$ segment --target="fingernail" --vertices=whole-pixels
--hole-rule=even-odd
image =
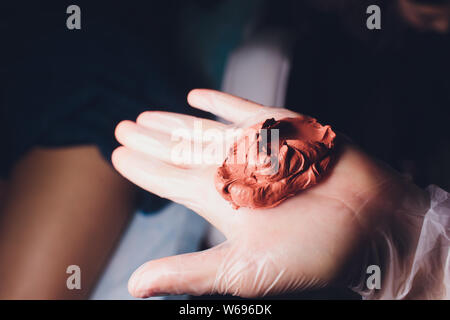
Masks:
[[[128,282],[128,288],[129,292],[133,295],[140,290],[139,289],[139,288],[142,277],[143,270],[146,264],[144,264],[134,271],[130,278]]]
[[[209,107],[210,103],[208,97],[207,99],[208,94],[204,92],[200,91],[196,91],[195,93],[191,93],[189,97],[189,102],[191,105],[195,105],[200,106],[203,110],[208,111],[211,109]]]
[[[129,279],[128,286],[128,291],[134,296],[138,290],[137,289],[137,288],[139,284],[139,278],[134,276],[133,276]]]

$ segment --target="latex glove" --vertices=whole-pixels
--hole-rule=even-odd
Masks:
[[[343,143],[339,157],[328,178],[311,188],[271,209],[257,210],[242,208],[235,210],[219,195],[214,186],[214,175],[218,165],[201,163],[177,165],[173,163],[172,150],[179,141],[173,141],[171,134],[175,130],[182,128],[193,131],[196,121],[201,121],[203,130],[214,128],[221,132],[230,127],[221,123],[189,116],[164,112],[145,112],[139,116],[136,122],[126,121],[119,124],[116,130],[116,137],[123,146],[115,150],[112,156],[113,165],[122,175],[146,190],[184,205],[198,213],[220,230],[227,239],[224,243],[205,251],[169,257],[148,262],[135,272],[129,282],[129,291],[133,296],[142,297],[169,294],[188,294],[197,295],[217,293],[251,297],[322,287],[333,282],[341,282],[347,285],[357,282],[368,261],[363,254],[376,237],[375,233],[380,230],[391,234],[395,229],[395,239],[401,239],[403,255],[412,255],[417,241],[412,235],[419,235],[423,213],[427,210],[428,202],[426,193],[408,182],[391,170],[377,163],[349,143]],[[272,117],[277,119],[298,114],[285,109],[264,107],[249,101],[211,90],[193,90],[187,98],[191,106],[207,111],[235,123],[254,117],[254,123]],[[415,218],[404,226],[403,212],[412,213]]]

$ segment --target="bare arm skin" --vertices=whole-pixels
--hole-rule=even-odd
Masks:
[[[16,166],[8,183],[8,193],[0,217],[0,299],[82,299],[87,298],[124,227],[133,209],[134,193],[132,186],[117,174],[93,146],[51,149],[36,149],[25,156]],[[78,265],[81,269],[81,290],[68,290],[66,286],[67,275],[66,270],[69,265]]]

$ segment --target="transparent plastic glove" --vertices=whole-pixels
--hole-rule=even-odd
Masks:
[[[371,288],[367,285],[367,275],[362,274],[359,282],[352,289],[362,295],[364,299],[450,299],[450,194],[436,186],[429,186],[427,190],[431,200],[431,206],[424,215],[416,215],[406,211],[402,213],[398,212],[398,216],[403,219],[384,228],[379,228],[372,237],[370,246],[365,251],[365,266],[374,265],[379,265],[383,271],[381,287],[379,289]],[[396,232],[395,227],[404,231]]]
[[[146,112],[139,116],[136,122],[124,121],[116,128],[116,137],[123,146],[115,150],[112,156],[113,165],[122,175],[146,190],[189,207],[218,228],[228,238],[224,243],[205,251],[163,258],[146,263],[135,272],[129,282],[129,291],[133,296],[140,297],[169,294],[186,294],[199,295],[216,293],[250,297],[262,296],[321,287],[334,282],[350,285],[360,281],[359,277],[368,260],[365,254],[374,242],[379,231],[396,232],[397,236],[409,240],[420,233],[420,223],[405,226],[401,224],[403,212],[422,217],[429,205],[428,195],[390,170],[377,163],[349,143],[342,143],[337,161],[327,178],[315,186],[285,201],[275,208],[255,210],[246,208],[232,209],[231,205],[221,197],[214,187],[214,175],[220,163],[207,164],[202,161],[180,163],[173,160],[173,151],[181,141],[172,139],[174,131],[182,129],[192,132],[201,125],[202,129],[222,133],[232,126],[209,120],[165,112]],[[285,109],[270,108],[216,91],[206,90],[193,90],[188,97],[189,104],[235,123],[257,116],[255,123],[271,117],[277,119],[298,114]],[[200,135],[193,133],[189,138],[194,141],[200,139],[204,148],[192,148],[193,159],[208,159],[212,145],[223,143],[219,138],[204,142]],[[413,241],[402,248],[402,252],[412,252],[417,244]]]

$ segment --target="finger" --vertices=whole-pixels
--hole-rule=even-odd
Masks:
[[[125,147],[120,147],[115,149],[112,155],[112,162],[116,170],[126,178],[140,187],[163,198],[166,198],[183,205],[194,211],[220,230],[225,234],[229,234],[229,229],[235,225],[236,216],[230,215],[226,215],[214,205],[214,201],[222,201],[219,207],[224,205],[225,200],[217,194],[211,184],[213,179],[213,172],[209,171],[203,167],[192,169],[186,169],[171,165],[129,149]],[[209,202],[204,199],[215,199]]]
[[[251,117],[256,113],[261,110],[263,106],[254,102],[237,97],[218,91],[206,89],[193,89],[188,95],[188,103],[195,108],[210,112],[224,119],[234,122],[240,122]]]
[[[182,114],[158,111],[147,111],[140,114],[137,119],[136,122],[144,127],[169,134],[172,134],[174,130],[185,129],[190,131],[200,127],[203,130],[211,130],[209,129],[225,130],[227,126],[225,124],[215,121]]]
[[[138,152],[129,149],[125,147],[119,147],[112,153],[112,162],[117,171],[126,178],[142,188],[161,197],[166,198],[186,206],[196,211],[200,211],[198,203],[202,203],[199,200],[201,194],[198,190],[203,190],[203,179],[200,178],[200,174],[194,170],[183,169],[157,160],[146,156]]]
[[[116,128],[115,133],[116,139],[123,145],[132,150],[140,152],[149,156],[152,156],[162,161],[171,162],[171,158],[170,151],[173,147],[173,143],[166,134],[155,130],[151,131],[131,121],[122,121]]]
[[[173,294],[174,295],[184,294],[197,295],[211,294],[214,289],[217,272],[227,249],[223,244],[211,249],[199,252],[168,257],[148,262],[135,271],[128,283],[128,290],[133,297],[144,298],[153,296]]]
[[[162,132],[147,128],[130,121],[123,121],[117,126],[115,134],[118,141],[123,145],[130,149],[169,163],[186,168],[201,165],[219,165],[224,161],[227,144],[224,140],[226,136],[224,132],[217,129],[201,130],[197,134],[195,130],[179,129],[173,131],[171,136]],[[201,137],[192,138],[197,135]]]

